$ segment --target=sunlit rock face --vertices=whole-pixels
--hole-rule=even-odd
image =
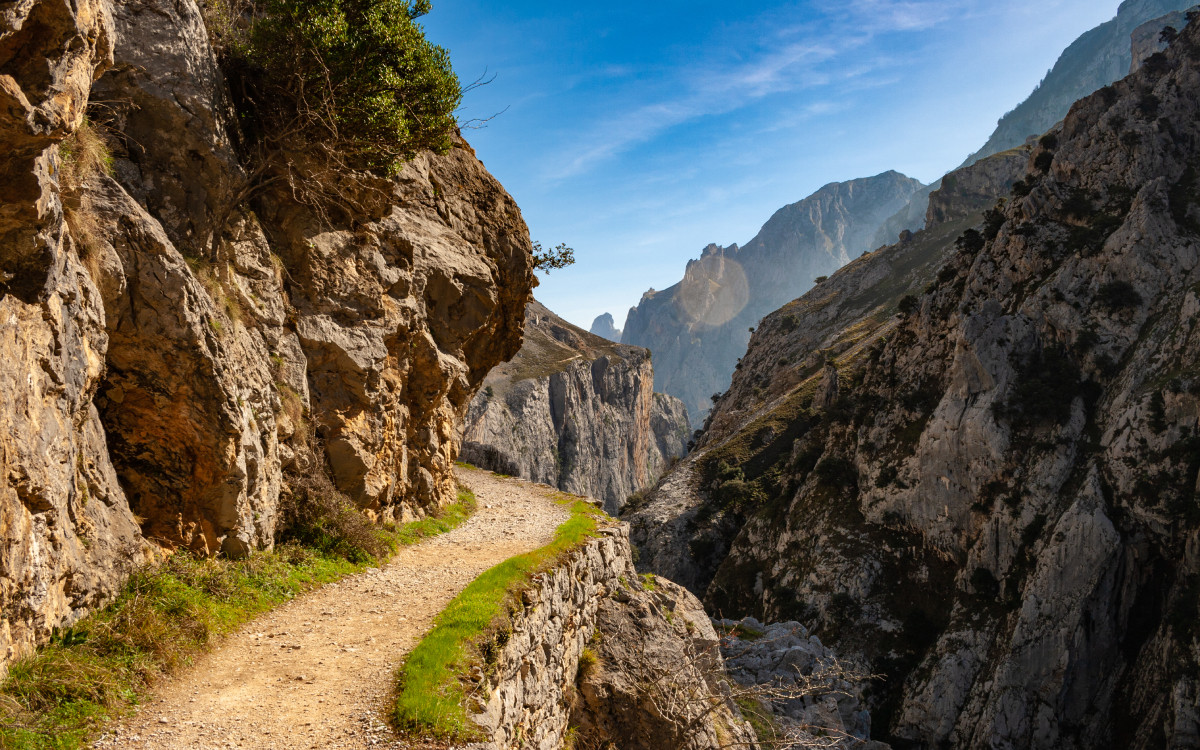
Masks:
[[[827,275],[868,250],[877,228],[924,186],[894,171],[873,177],[828,185],[804,200],[780,209],[745,247],[709,245],[696,260],[690,261],[681,282],[663,291],[650,290],[628,314],[621,342],[651,349],[655,362],[655,389],[683,400],[696,427],[711,408],[711,395],[725,390],[749,340],[749,331],[766,314],[808,290],[816,278]]]
[[[617,344],[574,327],[535,301],[527,307],[524,344],[515,357],[491,371],[472,403],[463,425],[462,459],[483,468],[528,479],[601,500],[609,512],[616,514],[633,495],[651,486],[673,461],[685,455],[689,431],[686,408],[676,398],[653,392],[653,372],[649,351],[636,347]]]

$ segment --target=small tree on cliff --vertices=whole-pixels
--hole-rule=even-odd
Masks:
[[[239,119],[242,155],[250,175],[230,210],[267,185],[285,182],[297,198],[322,210],[332,206],[355,208],[357,186],[343,186],[346,174],[366,172],[383,178],[395,175],[405,162],[424,149],[444,154],[451,148],[457,125],[454,114],[464,93],[445,49],[428,42],[417,20],[431,9],[429,0],[210,0],[205,14],[210,34],[229,81]]]
[[[533,241],[533,257],[535,268],[547,273],[552,270],[559,269],[572,265],[575,261],[573,249],[562,243],[552,249],[544,249],[540,242]]]

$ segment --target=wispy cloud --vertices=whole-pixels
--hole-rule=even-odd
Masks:
[[[803,24],[789,26],[778,17],[764,18],[746,28],[744,52],[719,51],[728,57],[722,61],[688,64],[666,74],[674,82],[669,94],[639,90],[636,79],[613,102],[625,110],[597,122],[591,129],[574,137],[567,153],[555,153],[546,178],[553,182],[584,174],[598,165],[637,146],[664,136],[667,132],[699,118],[732,114],[768,97],[831,86],[860,89],[879,84],[870,80],[887,61],[881,58],[840,65],[843,59],[884,33],[921,31],[945,22],[968,10],[977,0],[815,0],[808,12],[815,18]],[[811,117],[838,110],[840,105],[827,96],[797,108],[794,117]],[[698,57],[707,50],[697,49]]]

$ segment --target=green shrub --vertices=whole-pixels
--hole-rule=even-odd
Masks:
[[[956,241],[956,246],[960,252],[972,255],[976,255],[984,248],[985,242],[983,235],[976,229],[972,228],[966,230]]]
[[[1161,104],[1160,100],[1153,92],[1146,92],[1140,96],[1137,105],[1137,110],[1149,120],[1157,118]]]
[[[230,78],[243,130],[251,144],[273,151],[302,152],[354,167],[392,174],[420,150],[448,151],[456,128],[454,114],[463,93],[446,50],[430,43],[415,20],[431,9],[426,0],[220,0],[208,12],[209,29]]]
[[[1151,397],[1149,407],[1149,424],[1155,433],[1161,433],[1165,431],[1167,427],[1165,407],[1165,400],[1162,391],[1155,391]]]
[[[1110,311],[1117,311],[1139,306],[1143,300],[1131,283],[1121,280],[1104,283],[1099,289],[1097,295],[1097,301],[1101,306]]]
[[[1083,386],[1079,369],[1060,348],[1050,348],[1032,357],[1018,369],[1016,384],[1003,404],[997,403],[993,409],[997,418],[1009,418],[1022,427],[1042,422],[1060,424],[1069,418],[1072,404],[1076,396],[1086,395],[1088,389]]]
[[[986,240],[990,241],[997,237],[1001,228],[1007,219],[999,206],[986,210],[984,217],[984,227],[983,234]]]
[[[999,596],[1000,592],[1000,587],[999,583],[992,572],[988,569],[983,567],[977,567],[973,572],[970,580],[971,586],[976,595],[986,598],[995,598]]]
[[[900,313],[907,316],[913,314],[918,311],[920,306],[919,301],[914,295],[906,295],[899,301],[898,308]]]
[[[815,474],[822,482],[835,487],[853,487],[857,485],[858,477],[857,467],[849,460],[839,457],[830,457],[820,461],[814,469]]]

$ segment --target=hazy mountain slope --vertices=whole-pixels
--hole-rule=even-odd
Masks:
[[[879,225],[907,201],[923,185],[894,171],[874,177],[827,185],[808,198],[778,210],[746,247],[709,245],[698,260],[688,262],[683,281],[666,290],[646,292],[638,306],[630,310],[622,334],[623,343],[649,348],[655,355],[655,389],[682,399],[696,423],[711,408],[710,395],[725,389],[737,360],[745,351],[750,327],[756,326],[761,317],[811,287],[814,278],[827,275],[870,248],[869,243]]]
[[[462,459],[481,467],[555,486],[566,491],[598,498],[615,514],[632,494],[653,484],[672,461],[685,454],[689,431],[686,408],[678,400],[653,391],[653,371],[648,350],[617,344],[576,328],[535,301],[527,305],[523,345],[513,359],[494,368],[484,380],[484,386],[472,402],[463,425]]]
[[[1130,70],[1132,59],[1131,36],[1138,27],[1175,11],[1185,10],[1195,5],[1195,0],[1126,0],[1120,6],[1115,18],[1085,33],[1068,47],[1032,94],[1023,102],[1000,119],[996,129],[982,148],[966,160],[968,164],[988,155],[1022,144],[1031,136],[1039,135],[1061,120],[1076,101],[1126,76]]]
[[[1195,747],[1200,733],[1200,646],[1197,635],[1200,582],[1200,445],[1200,339],[1200,29],[1193,28],[1136,74],[1076,104],[1058,136],[1042,140],[1012,198],[964,238],[924,292],[903,303],[890,331],[847,348],[860,333],[843,329],[833,365],[798,373],[797,384],[756,413],[751,402],[790,366],[776,357],[795,328],[785,308],[764,321],[720,411],[742,408],[758,419],[741,418],[733,435],[689,460],[692,490],[708,500],[695,516],[715,528],[725,516],[745,519],[706,593],[709,605],[724,612],[807,619],[839,651],[858,650],[886,675],[874,715],[898,747],[1004,748]],[[692,538],[693,557],[723,556],[715,538]],[[653,498],[644,513],[688,504],[682,496]],[[685,474],[673,471],[659,490],[687,485]],[[799,303],[818,304],[820,287]],[[833,279],[859,272],[855,263]]]
[[[860,257],[801,297],[765,318],[734,375],[730,390],[716,403],[694,451],[627,517],[646,566],[703,594],[745,518],[744,514],[721,512],[709,489],[721,461],[743,467],[743,482],[760,480],[780,453],[792,450],[788,432],[795,417],[797,388],[811,398],[827,356],[842,357],[885,334],[896,325],[895,313],[903,296],[917,293],[936,277],[938,268],[954,253],[955,240],[967,228],[979,222],[985,209],[1008,190],[1027,165],[1029,149],[1015,149],[951,174],[946,187],[934,194],[935,211],[927,228],[907,240]],[[979,195],[986,183],[991,185],[990,195]]]
[[[1170,24],[1180,29],[1184,25],[1182,9],[1190,8],[1192,0],[1132,0],[1121,5],[1115,18],[1081,36],[1066,50],[1046,77],[1026,100],[1004,116],[985,145],[964,162],[966,166],[994,153],[1024,144],[1029,138],[1042,134],[1062,119],[1075,101],[1123,77],[1146,57],[1162,48],[1158,41],[1161,30]],[[881,246],[893,243],[903,230],[915,231],[923,227],[929,194],[940,186],[940,180],[914,195],[910,203],[886,221],[874,237],[873,245]]]

